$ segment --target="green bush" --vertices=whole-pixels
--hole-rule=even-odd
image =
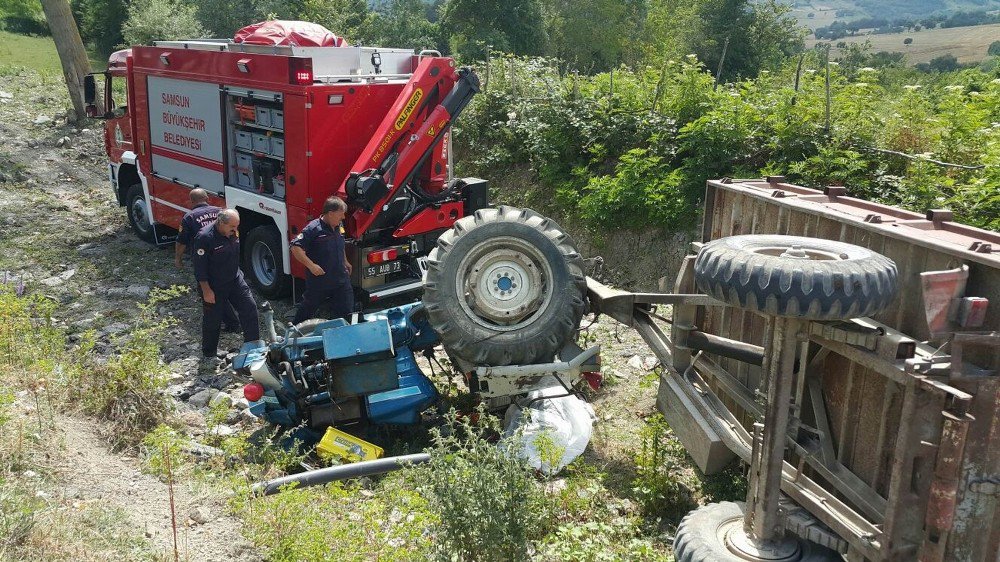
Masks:
[[[641,446],[636,453],[636,477],[633,483],[633,493],[648,516],[665,518],[669,520],[676,521],[697,505],[694,494],[695,482],[683,476],[685,472],[684,459],[686,454],[681,444],[672,434],[662,415],[656,414],[648,419],[641,431]]]
[[[81,36],[84,42],[93,47],[99,55],[106,56],[112,52],[122,44],[123,40],[122,30],[129,13],[127,0],[71,0],[72,11],[77,22]]]
[[[24,383],[45,376],[53,361],[62,355],[65,340],[63,332],[54,324],[53,317],[57,303],[40,295],[34,294],[18,294],[23,292],[23,286],[18,282],[7,283],[0,279],[0,376],[5,383],[13,383],[16,376],[22,379],[16,382]]]
[[[995,154],[1000,138],[1000,83],[993,72],[976,69],[929,75],[906,69],[858,46],[830,65],[830,119],[827,115],[824,53],[808,52],[799,75],[797,59],[750,80],[713,87],[713,76],[693,57],[665,61],[660,68],[624,68],[588,77],[559,74],[560,63],[551,59],[491,58],[489,85],[462,116],[455,136],[459,173],[490,178],[504,200],[530,206],[592,229],[657,227],[675,230],[688,228],[696,222],[706,179],[779,175],[811,187],[841,184],[853,195],[922,212],[929,206],[952,206],[962,221],[995,229],[1000,175]],[[974,167],[967,169],[930,164],[928,158]],[[888,154],[879,150],[902,152],[911,158]]]
[[[453,411],[448,415],[446,427],[431,429],[433,446],[428,450],[432,458],[428,463],[410,468],[408,478],[428,500],[428,508],[437,522],[433,546],[436,559],[446,561],[504,562],[527,559],[529,542],[540,518],[542,497],[529,469],[513,451],[520,446],[517,435],[503,438],[498,443],[493,437],[499,434],[499,420],[479,410],[477,423],[473,424],[467,417],[460,417]]]
[[[36,35],[49,35],[49,29],[40,3],[36,0],[0,0],[0,28],[13,33]]]
[[[640,228],[652,224],[668,224],[678,229],[693,225],[693,220],[698,216],[689,211],[695,203],[690,193],[684,193],[681,184],[683,178],[681,170],[671,170],[661,157],[650,155],[648,149],[637,148],[625,153],[619,160],[613,176],[592,177],[585,188],[585,194],[579,201],[580,213],[584,220],[593,225],[611,225],[628,228]]]
[[[123,27],[123,37],[126,45],[151,45],[154,40],[170,40],[203,37],[208,34],[195,17],[196,10],[194,6],[175,0],[137,0],[128,6],[128,18]]]
[[[88,413],[103,417],[108,425],[108,439],[113,448],[133,448],[139,445],[148,432],[165,422],[173,401],[162,392],[166,385],[165,366],[160,359],[159,338],[172,323],[171,319],[159,318],[156,311],[158,305],[187,291],[186,287],[176,286],[170,289],[152,289],[147,303],[140,303],[134,327],[120,343],[118,353],[105,363],[94,361],[84,350],[85,368],[81,369],[72,385]]]
[[[18,482],[8,482],[5,475],[0,474],[0,559],[7,560],[23,559],[18,555],[19,550],[24,546],[37,522],[37,513],[42,507],[42,502],[36,498]]]

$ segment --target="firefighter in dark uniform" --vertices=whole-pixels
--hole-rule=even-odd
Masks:
[[[209,197],[207,191],[200,188],[190,190],[189,198],[193,208],[183,216],[180,225],[180,230],[175,245],[175,264],[177,268],[182,268],[182,257],[186,253],[190,259],[193,255],[193,248],[192,243],[195,236],[202,228],[215,221],[221,209],[208,203]],[[224,319],[224,331],[234,333],[240,331],[240,324],[236,314],[231,305],[227,304],[223,307]],[[199,295],[202,300],[200,283],[195,282]]]
[[[238,314],[243,333],[244,342],[260,340],[260,330],[256,304],[240,269],[240,244],[238,236],[239,215],[235,209],[227,209],[219,212],[217,219],[200,230],[193,240],[194,251],[193,258],[195,276],[201,287],[204,306],[202,329],[202,354],[207,358],[216,356],[225,305],[231,305]]]
[[[304,294],[294,319],[296,324],[313,317],[320,306],[327,305],[331,308],[331,318],[346,317],[354,311],[354,297],[350,277],[352,267],[346,257],[343,230],[341,224],[346,213],[346,203],[338,197],[331,197],[324,202],[321,216],[307,224],[291,243],[291,254],[307,268]]]

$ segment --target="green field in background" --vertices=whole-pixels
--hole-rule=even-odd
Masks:
[[[31,68],[44,73],[61,73],[61,64],[54,44],[51,37],[41,37],[29,36],[0,31],[0,66],[21,66]],[[91,52],[90,55],[92,70],[103,70],[106,66],[106,60],[102,60]]]

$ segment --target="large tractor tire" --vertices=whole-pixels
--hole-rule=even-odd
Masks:
[[[873,315],[887,307],[897,294],[897,268],[891,260],[865,248],[837,241],[791,236],[769,235],[743,235],[723,238],[707,243],[695,259],[695,277],[699,290],[728,304],[769,315],[815,320],[842,320]]]
[[[497,209],[481,209],[455,223],[453,228],[441,235],[436,246],[428,256],[428,268],[425,278],[424,299],[430,322],[450,354],[476,365],[493,366],[550,362],[577,328],[586,308],[586,283],[583,261],[572,239],[555,222],[528,209],[503,206]]]
[[[290,293],[291,281],[290,276],[283,272],[281,235],[276,227],[269,225],[255,227],[250,230],[242,244],[244,254],[242,259],[243,269],[251,284],[264,298],[275,299],[285,297]]]
[[[786,536],[783,540],[766,543],[756,543],[748,538],[743,531],[743,523],[745,504],[741,502],[723,502],[704,505],[687,514],[678,526],[673,545],[675,560],[679,562],[841,562],[843,558],[832,550],[793,536]]]
[[[141,183],[137,183],[130,186],[126,192],[125,207],[131,227],[136,236],[140,239],[147,242],[153,243],[155,239],[153,223],[150,221],[150,217],[147,200]]]

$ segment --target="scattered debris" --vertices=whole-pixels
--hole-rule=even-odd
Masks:
[[[203,407],[207,406],[212,399],[220,392],[213,388],[208,388],[194,394],[189,397],[188,401],[192,406]]]
[[[208,403],[210,407],[218,407],[219,404],[224,404],[226,408],[232,407],[232,397],[228,394],[220,392],[210,399]]]
[[[211,512],[205,506],[198,506],[190,510],[188,514],[189,519],[195,524],[205,524],[212,520]]]

